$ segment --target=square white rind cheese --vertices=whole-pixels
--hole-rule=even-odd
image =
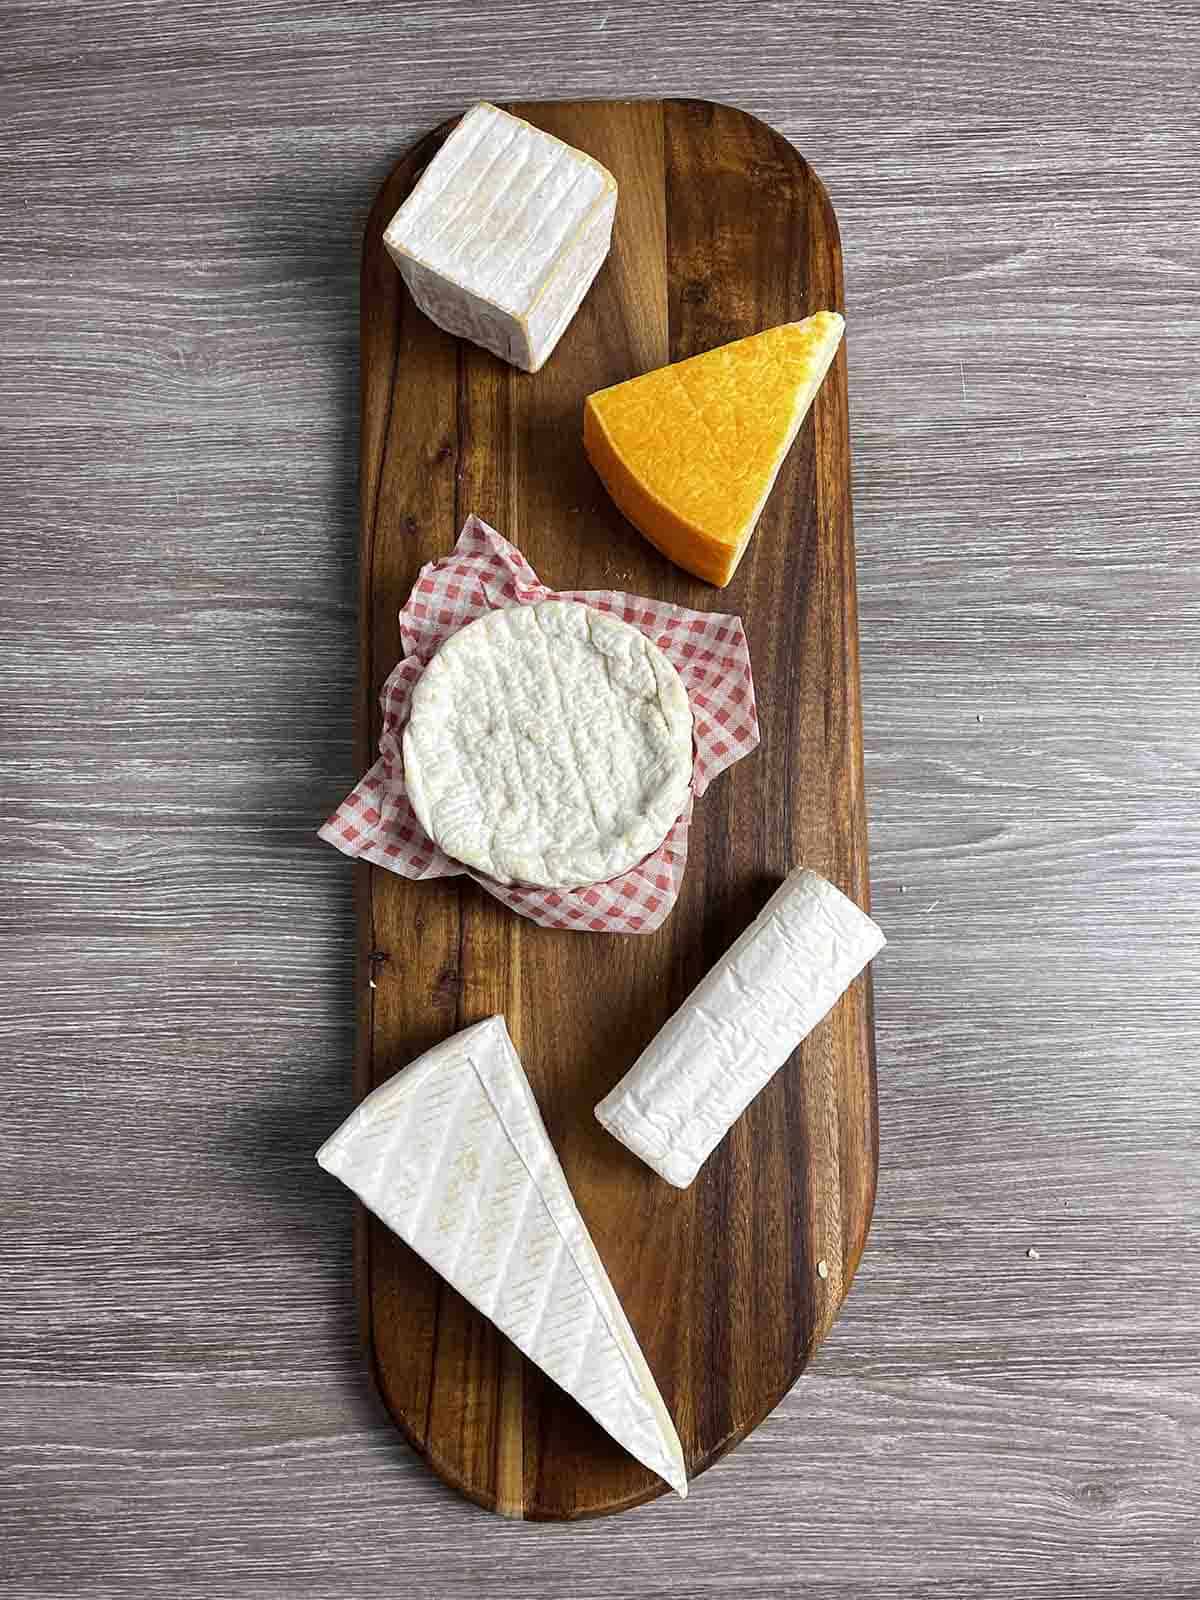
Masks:
[[[520,368],[536,372],[555,347],[608,253],[618,190],[611,173],[592,157],[484,101],[471,108],[453,130],[385,231],[384,242],[420,309],[445,331],[471,340]]]
[[[568,1187],[502,1016],[495,1016],[440,1043],[368,1096],[318,1152],[317,1159],[601,1424],[626,1450],[686,1497],[687,1481],[680,1439]]]
[[[886,941],[879,927],[838,889],[812,871],[797,869],[787,878],[754,921],[659,1032],[625,1076],[594,1110],[604,1127],[675,1187],[687,1188],[712,1150],[806,1035],[813,1030]]]

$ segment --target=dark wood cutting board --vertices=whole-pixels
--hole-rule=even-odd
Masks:
[[[864,1247],[876,1186],[877,1134],[870,982],[861,978],[744,1115],[687,1192],[670,1188],[598,1127],[591,1110],[796,863],[813,867],[868,907],[844,349],[819,393],[731,587],[719,592],[668,563],[622,519],[585,461],[581,405],[587,392],[769,326],[844,304],[837,224],[826,193],[795,149],[767,126],[738,110],[697,101],[518,104],[509,109],[599,158],[618,178],[619,198],[612,253],[559,346],[539,375],[525,375],[435,329],[413,306],[382,246],[382,231],[451,125],[426,137],[388,176],[367,223],[362,274],[362,766],[372,759],[379,730],[378,691],[400,654],[397,613],[423,562],[449,552],[468,513],[477,512],[514,542],[552,589],[616,588],[743,616],[750,644],[762,733],[761,748],[720,777],[696,804],[684,890],[666,925],[655,935],[599,936],[543,930],[509,912],[465,877],[418,884],[361,864],[360,1090],[363,1094],[441,1038],[494,1012],[504,1013],[573,1191],[676,1422],[693,1477],[754,1429],[788,1391],[834,1320]],[[656,1496],[664,1488],[383,1226],[360,1215],[361,1305],[372,1367],[384,1404],[440,1477],[483,1505],[514,1517],[558,1519],[617,1511]]]

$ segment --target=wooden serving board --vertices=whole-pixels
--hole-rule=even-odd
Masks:
[[[732,586],[719,592],[670,564],[621,519],[582,452],[582,401],[589,391],[774,324],[844,304],[838,230],[827,195],[796,150],[767,126],[738,110],[698,101],[520,104],[509,109],[599,158],[618,178],[619,199],[612,253],[556,351],[539,375],[525,375],[435,329],[413,306],[382,246],[383,229],[450,127],[439,128],[399,162],[379,193],[366,230],[362,280],[362,766],[372,758],[379,731],[378,691],[400,654],[397,613],[423,562],[449,552],[468,513],[477,512],[514,542],[552,589],[615,588],[743,617],[749,639],[762,733],[761,748],[720,777],[696,804],[683,894],[656,935],[601,936],[543,930],[509,912],[465,877],[418,884],[361,864],[360,1090],[363,1094],[441,1038],[494,1012],[504,1013],[573,1191],[676,1422],[693,1477],[754,1429],[790,1388],[834,1320],[864,1246],[876,1187],[877,1137],[870,984],[860,979],[748,1110],[687,1192],[669,1187],[597,1126],[591,1111],[795,863],[810,865],[868,906],[845,362],[841,352],[782,473]],[[360,1217],[360,1285],[369,1356],[385,1406],[440,1477],[486,1507],[514,1517],[558,1519],[623,1510],[662,1493],[663,1487],[384,1227]]]

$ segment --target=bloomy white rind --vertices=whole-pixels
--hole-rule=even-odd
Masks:
[[[886,941],[879,927],[839,890],[811,870],[797,869],[786,879],[761,912],[658,1033],[624,1077],[594,1109],[603,1126],[673,1186],[687,1188],[712,1150],[805,1036],[818,1024]]]
[[[368,1096],[317,1153],[318,1163],[349,1186],[367,1206],[585,1408],[614,1438],[684,1497],[688,1489],[681,1444],[660,1393],[571,1194],[502,1016],[494,1016],[440,1043]]]
[[[560,339],[608,253],[618,190],[611,173],[592,157],[488,103],[480,102],[462,117],[384,232],[384,242],[422,312],[446,331],[471,340],[523,370],[538,371]]]
[[[657,850],[684,809],[693,773],[692,714],[687,692],[673,664],[639,629],[578,601],[550,600],[488,613],[450,637],[435,654],[414,688],[403,744],[405,783],[420,825],[446,854],[496,881],[566,889],[612,880]]]

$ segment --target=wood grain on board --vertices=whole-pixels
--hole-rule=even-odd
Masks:
[[[191,0],[187,8],[22,0],[5,11],[0,202],[2,674],[0,972],[6,1111],[0,1129],[0,1339],[0,1594],[7,1600],[395,1599],[466,1600],[795,1598],[799,1589],[839,1600],[1194,1600],[1200,1586],[1200,1259],[1197,1255],[1200,900],[1200,595],[1195,576],[1200,186],[1200,13],[1164,0],[1047,10],[1043,0],[920,8],[682,0],[626,7],[505,0],[335,7],[307,0]],[[350,1285],[350,1202],[311,1155],[352,1104],[353,869],[313,829],[358,776],[352,735],[357,641],[359,244],[372,198],[396,158],[470,100],[674,94],[741,103],[788,134],[824,180],[839,212],[845,267],[873,909],[890,940],[877,965],[881,1163],[876,1216],[852,1293],[801,1384],[691,1495],[569,1526],[504,1523],[447,1490],[409,1449],[363,1380]]]
[[[466,878],[417,883],[362,865],[363,1091],[384,1079],[438,1038],[494,1012],[504,1013],[577,1200],[677,1422],[691,1474],[700,1473],[754,1427],[789,1388],[830,1325],[860,1258],[873,1202],[877,1153],[869,982],[861,979],[744,1116],[686,1193],[673,1190],[599,1129],[591,1110],[796,862],[817,868],[865,906],[867,885],[844,355],[840,355],[786,464],[734,583],[719,592],[667,562],[613,508],[581,450],[581,404],[587,392],[762,328],[842,304],[837,226],[825,194],[793,147],[752,116],[704,102],[518,104],[517,113],[596,156],[616,174],[620,196],[611,257],[549,363],[531,376],[441,332],[414,308],[382,246],[381,232],[447,130],[429,136],[387,178],[366,228],[362,294],[363,764],[379,736],[378,690],[400,654],[397,613],[422,563],[447,552],[471,511],[500,528],[553,589],[614,588],[744,617],[763,734],[759,750],[723,775],[697,804],[683,891],[666,925],[653,936],[590,936],[540,929],[499,905]],[[361,1245],[366,1332],[378,1385],[394,1418],[442,1476],[479,1502],[510,1516],[565,1518],[626,1508],[664,1488],[383,1226],[369,1219]]]

